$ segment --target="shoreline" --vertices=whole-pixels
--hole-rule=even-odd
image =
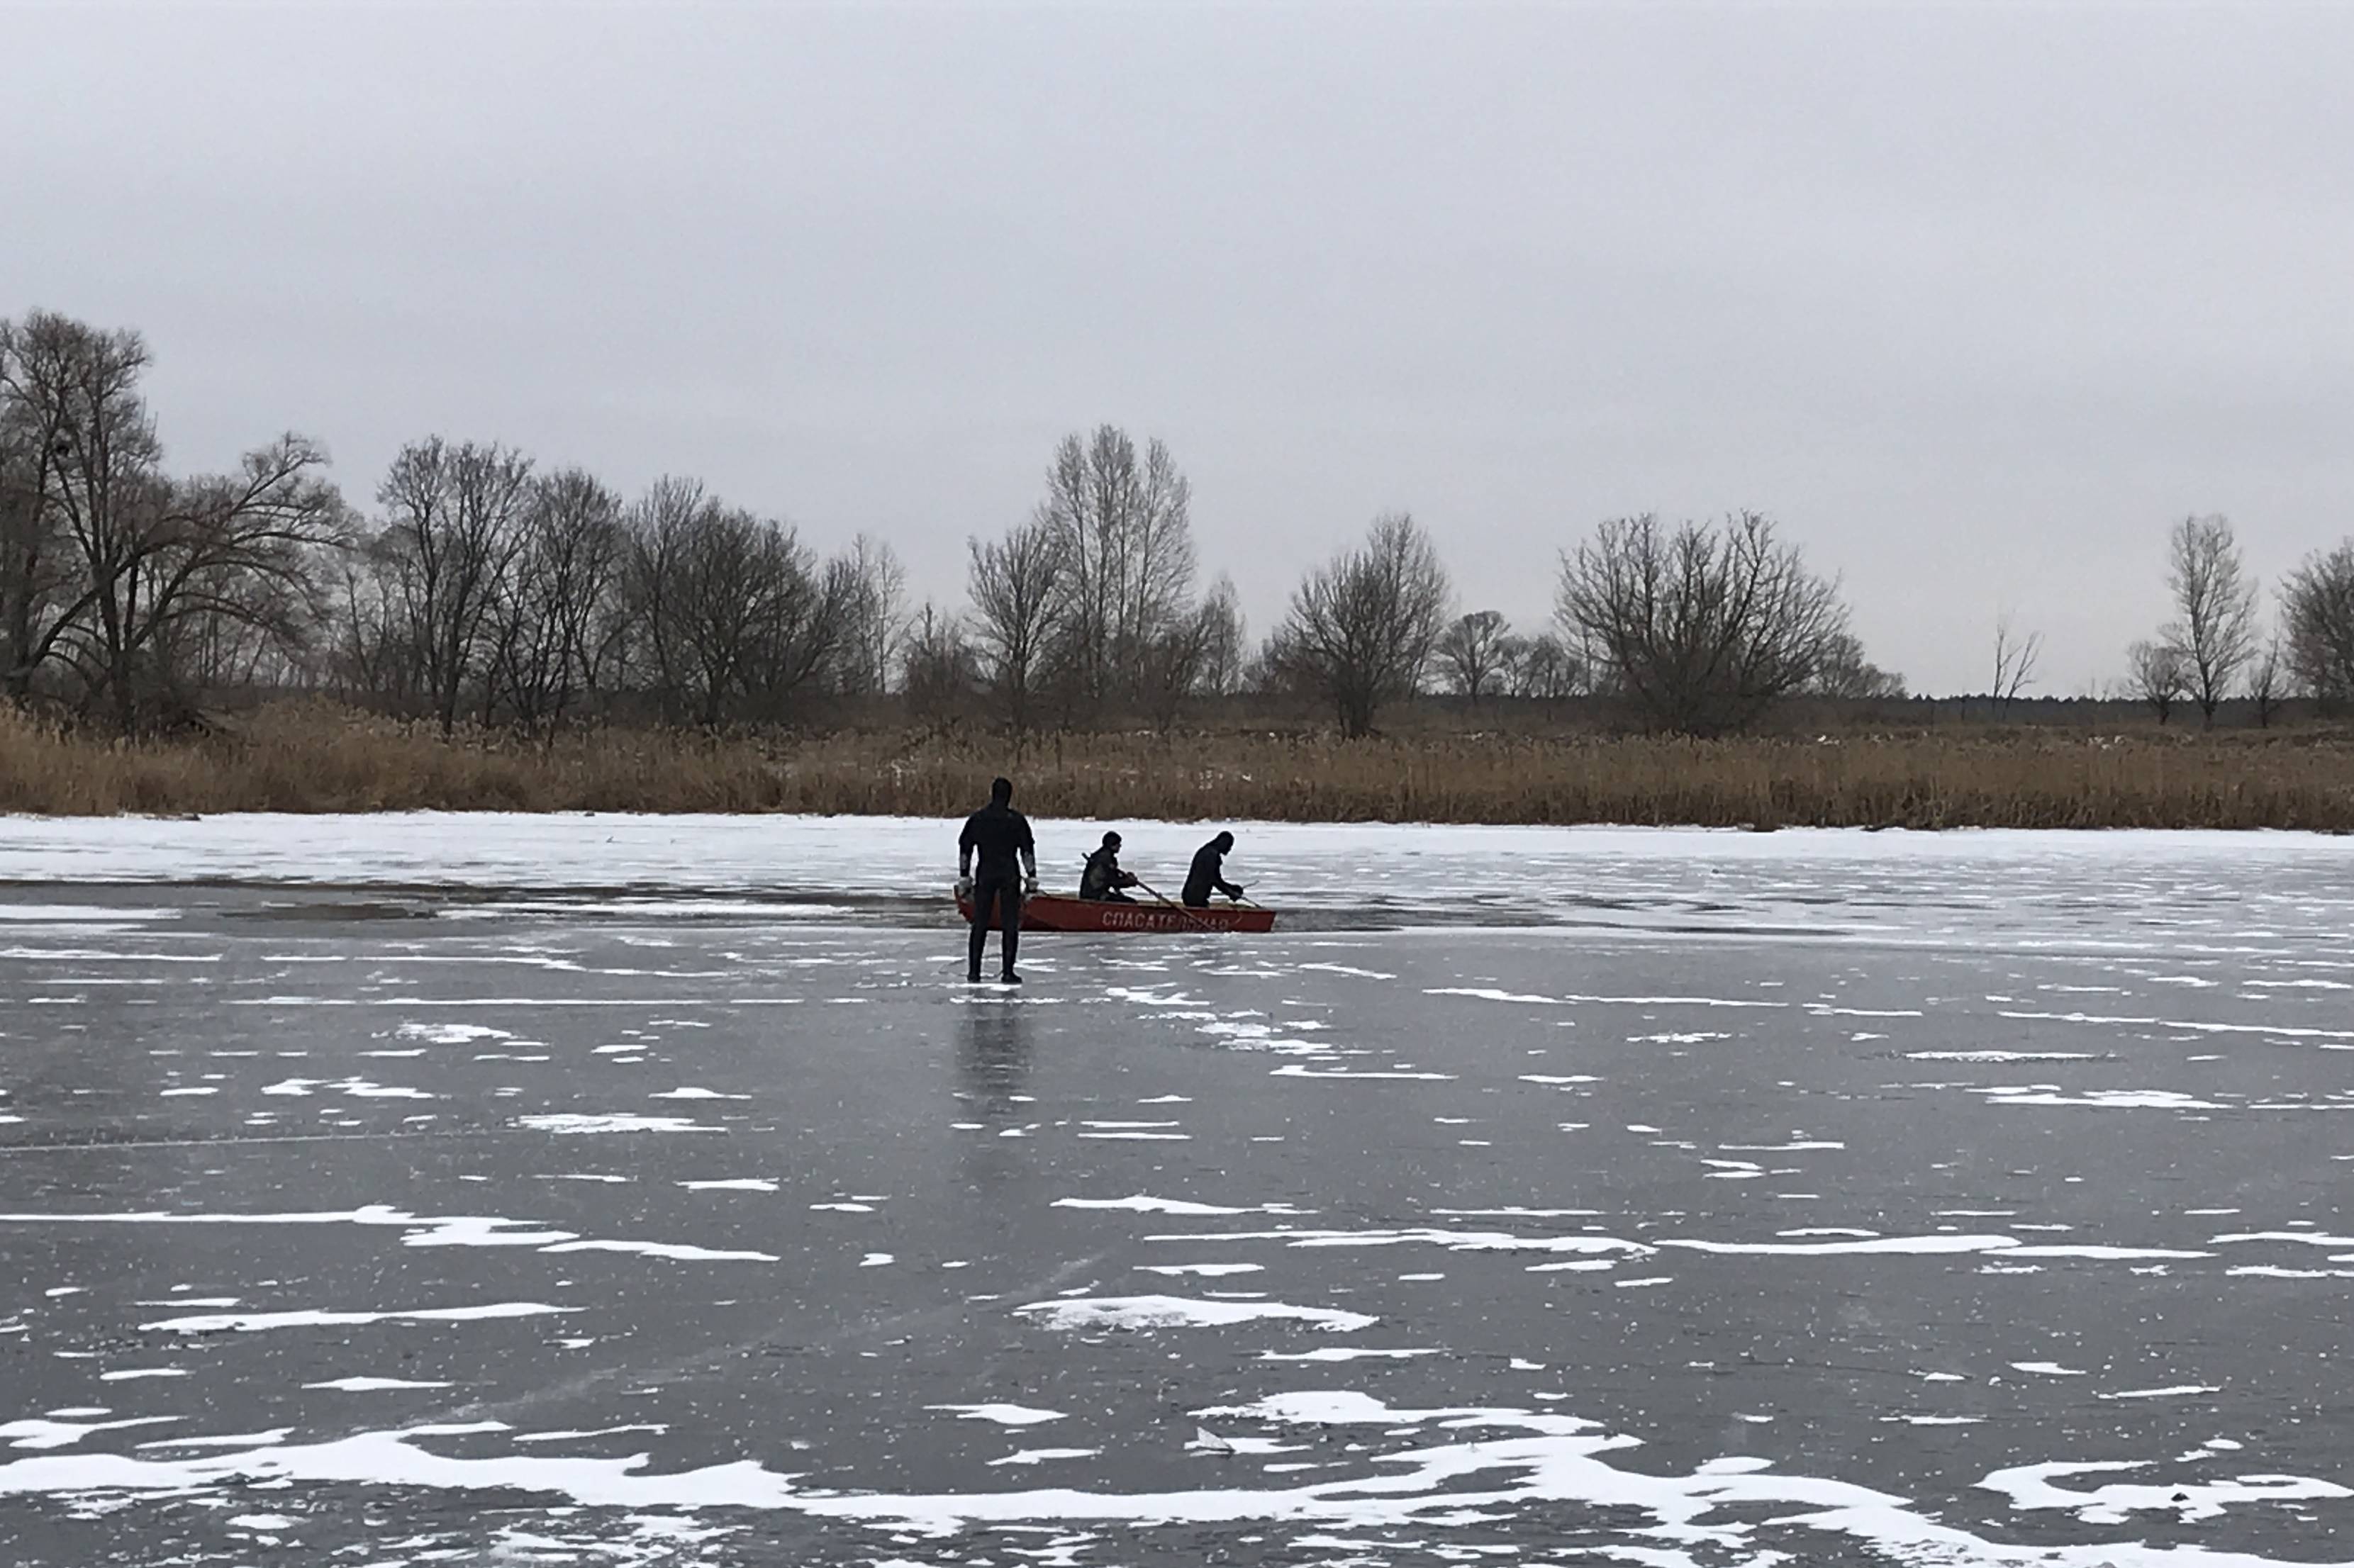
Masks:
[[[1005,736],[905,727],[733,736],[613,729],[532,741],[493,732],[453,737],[351,711],[306,703],[257,712],[227,734],[123,742],[58,730],[0,711],[0,813],[63,818],[404,811],[959,818],[985,798],[991,775],[1009,774],[1026,813],[1066,820],[1787,829],[2354,830],[2354,730],[2317,725],[2268,730],[2088,732],[1992,726],[1703,740],[1577,731],[1427,731],[1353,740],[1257,728]]]

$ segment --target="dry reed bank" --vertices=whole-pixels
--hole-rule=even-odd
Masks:
[[[1020,747],[998,736],[905,732],[725,739],[620,730],[578,735],[541,745],[493,735],[456,738],[316,704],[292,704],[253,714],[231,735],[128,743],[69,732],[0,708],[0,811],[68,814],[449,810],[887,813],[945,816],[970,809],[1000,770],[1017,777],[1024,807],[1042,815],[1116,818],[1795,826],[2286,828],[2354,832],[2354,734],[2309,727],[2260,733],[2087,735],[1950,726],[1931,733],[1702,742],[1649,736],[1419,736],[1355,741],[1262,733],[1043,736]]]

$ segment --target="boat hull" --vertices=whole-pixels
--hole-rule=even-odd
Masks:
[[[1091,932],[1125,934],[1235,932],[1265,933],[1274,928],[1276,911],[1229,904],[1196,908],[1149,902],[1101,902],[1041,894],[1023,900],[1021,928],[1025,931]],[[970,923],[973,914],[970,899],[959,898],[959,913]]]

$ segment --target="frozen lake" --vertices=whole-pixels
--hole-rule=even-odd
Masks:
[[[1298,916],[1269,938],[1031,938],[1022,993],[968,989],[946,900],[954,825],[888,820],[423,817],[0,822],[0,1542],[9,1562],[1012,1565],[1572,1563],[2228,1564],[2354,1563],[2354,1430],[2344,1332],[2354,1268],[2354,840],[2278,835],[2034,835],[1244,827],[1230,873]],[[1167,887],[1207,828],[1123,824],[1131,866]],[[1044,858],[1059,884],[1099,830],[1042,822]]]

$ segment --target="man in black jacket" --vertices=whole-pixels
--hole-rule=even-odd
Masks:
[[[1015,968],[1023,896],[1036,890],[1035,850],[1032,831],[1024,817],[1011,808],[1012,783],[1002,777],[992,781],[990,804],[968,819],[960,839],[958,893],[972,898],[968,981],[980,982],[987,934],[993,914],[1002,929],[1002,966],[1001,980],[1007,984],[1022,983]],[[975,853],[979,853],[979,877],[972,875]]]
[[[1230,898],[1241,898],[1246,890],[1242,886],[1225,882],[1222,874],[1224,856],[1232,852],[1235,842],[1230,832],[1221,832],[1216,837],[1199,850],[1193,859],[1182,895],[1182,903],[1190,907],[1206,907],[1213,891],[1221,892]]]
[[[1119,857],[1123,840],[1116,831],[1104,834],[1100,849],[1087,856],[1080,885],[1079,895],[1084,901],[1132,902],[1124,890],[1140,885],[1140,878],[1119,867]]]

